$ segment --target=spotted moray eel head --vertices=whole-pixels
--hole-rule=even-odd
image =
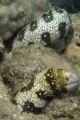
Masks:
[[[52,70],[54,69],[50,69],[46,72],[45,76],[46,74],[46,77],[47,83],[48,81],[51,86],[53,90],[53,91],[57,91],[60,92],[64,90],[67,91],[71,91],[75,90],[78,86],[78,79],[76,75],[72,73],[68,72],[64,71],[66,70],[60,69],[56,69]]]

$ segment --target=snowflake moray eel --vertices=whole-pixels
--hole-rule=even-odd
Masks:
[[[26,86],[21,89],[16,95],[13,99],[15,102],[14,102],[18,107],[21,112],[31,112],[36,114],[41,113],[42,109],[47,105],[50,100],[58,94],[65,91],[67,92],[75,90],[78,86],[78,79],[76,75],[72,73],[68,72],[67,72],[63,69],[56,69],[50,68],[52,69],[46,69],[42,71],[42,72],[37,75],[36,76],[28,86],[28,89]]]
[[[16,47],[24,46],[28,46],[30,44],[36,43],[43,42],[48,46],[52,46],[50,47],[58,45],[58,48],[57,49],[64,49],[67,44],[68,41],[64,39],[68,36],[69,31],[71,28],[71,21],[69,16],[67,12],[64,10],[60,8],[57,8],[56,6],[54,7],[50,10],[42,15],[43,16],[39,18],[34,20],[28,25],[26,27],[24,31],[24,29],[20,31],[18,36],[17,36],[13,42],[13,45],[12,46],[14,50]],[[59,47],[60,45],[60,48]]]

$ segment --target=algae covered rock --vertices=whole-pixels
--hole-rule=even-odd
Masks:
[[[26,93],[27,94],[30,90],[35,91],[32,88],[34,84],[34,80],[36,81],[39,76],[44,75],[42,74],[45,69],[49,71],[49,68],[53,68],[52,70],[61,68],[70,73],[71,72],[79,76],[80,79],[80,62],[79,64],[80,59],[79,55],[80,49],[79,51],[80,46],[80,42],[79,35],[80,34],[79,29],[79,15],[76,14],[71,16],[73,28],[74,28],[74,35],[73,39],[71,43],[63,54],[57,54],[52,48],[46,47],[42,43],[36,44],[34,44],[30,43],[27,48],[23,46],[12,50],[11,53],[12,54],[10,57],[10,53],[9,53],[4,62],[0,64],[0,76],[1,74],[0,81],[0,120],[52,120],[69,120],[73,119],[75,120],[79,120],[80,116],[80,84],[79,87],[79,91],[72,92],[71,94],[60,94],[60,96],[56,96],[42,111],[42,113],[38,115],[33,114],[28,111],[28,113],[25,111],[30,110],[34,110],[30,107],[34,104],[30,104],[24,100],[22,100],[27,98],[25,94]],[[10,0],[1,0],[0,3],[1,8],[0,9],[1,20],[0,22],[1,26],[0,33],[1,31],[0,42],[0,55],[5,52],[5,48],[2,40],[6,41],[7,40],[14,34],[16,29],[18,30],[28,22],[24,22],[28,16],[27,15],[24,11],[25,9],[30,10],[28,15],[30,15],[29,19],[26,20],[28,21],[35,17],[34,16],[38,17],[39,14],[40,16],[42,12],[47,10],[49,8],[48,3],[44,0],[43,1],[37,0],[32,1],[35,5],[31,4],[29,4],[30,1],[24,0],[24,2],[19,0],[14,1]],[[70,90],[75,87],[76,82],[74,81],[75,75],[72,75],[71,80],[66,89]],[[36,89],[38,84],[38,87],[37,91],[40,87],[44,89],[43,84],[44,86],[45,80],[41,82],[40,86],[39,83],[36,85],[34,87]],[[45,93],[41,91],[36,93],[40,96],[36,99],[40,101],[39,97],[41,97],[43,101],[44,94]],[[29,100],[31,99],[36,104],[38,104],[34,100],[35,96],[35,92],[30,92],[31,96],[33,96],[34,98],[30,97],[30,94],[29,96]],[[13,103],[17,103],[19,107],[20,105],[20,109],[21,111],[23,107],[24,112],[19,111],[17,107],[18,106]],[[25,33],[20,31],[20,32],[18,36],[21,38],[25,35],[20,33]],[[52,89],[49,93],[47,97],[49,101],[50,99]],[[51,77],[51,73],[46,75],[48,78]],[[56,84],[59,89],[61,84]],[[73,80],[74,83],[70,85],[70,84]],[[25,103],[22,108],[22,103]],[[26,7],[26,3],[27,4],[29,8]],[[16,24],[13,24],[14,20]],[[23,32],[26,29],[22,29]],[[59,80],[55,82],[59,83]],[[61,93],[62,93],[62,89],[60,89]],[[20,103],[18,100],[19,97]],[[25,20],[24,18],[23,16],[25,16]],[[49,88],[49,84],[47,84]],[[64,81],[63,84],[65,83],[66,84]],[[45,87],[46,90],[46,85]],[[34,15],[33,14],[34,11]]]
[[[65,52],[65,56],[69,63],[70,62],[76,70],[79,75],[80,71],[80,16],[78,12],[77,14],[75,14],[71,15],[72,25],[73,25],[74,33],[72,38],[72,42],[70,44],[67,48]]]
[[[47,0],[33,0],[35,1],[31,0],[23,0],[25,1],[19,0],[14,0],[16,1],[10,0],[1,0],[0,3],[0,36],[4,42],[5,41],[6,41],[10,39],[10,37],[12,42],[12,38],[14,35],[16,33],[23,27],[27,24],[30,22],[28,21],[30,21],[38,15],[38,13],[40,13],[49,9],[49,5]]]
[[[69,116],[70,116],[68,112],[70,110],[73,116],[74,117],[78,118],[79,112],[78,103],[79,105],[79,98],[80,100],[79,94],[75,96],[71,93],[71,95],[69,96],[66,94],[62,95],[62,98],[61,96],[53,99],[48,106],[43,109],[41,114],[39,115],[35,115],[31,113],[24,113],[26,112],[21,113],[19,110],[17,113],[17,107],[14,103],[13,105],[13,100],[14,96],[16,96],[20,90],[22,90],[24,94],[25,89],[26,91],[29,89],[26,89],[31,87],[33,78],[40,73],[45,69],[54,68],[58,69],[61,68],[65,69],[65,71],[74,72],[72,73],[77,74],[75,70],[73,69],[69,63],[70,62],[67,62],[63,56],[60,56],[54,52],[51,48],[49,48],[39,45],[41,44],[37,45],[30,45],[27,50],[26,47],[20,48],[18,48],[12,51],[12,56],[13,57],[9,58],[0,65],[0,73],[2,77],[2,81],[6,84],[8,92],[10,103],[8,103],[15,107],[14,112],[11,109],[11,106],[10,108],[6,106],[11,112],[9,114],[14,113],[12,118],[12,116],[11,117],[11,119],[14,118],[14,119],[19,120],[17,119],[22,120],[20,119],[27,120],[25,119],[29,120],[31,119],[36,120],[40,119],[45,120],[43,119],[48,120],[50,119],[55,120],[56,118],[59,119],[70,119]],[[1,109],[1,116],[3,112],[3,109]],[[71,97],[74,101],[73,102],[69,102],[71,101]],[[73,104],[74,104],[74,108],[71,107],[72,105]],[[66,112],[65,117],[63,112]],[[67,110],[65,111],[66,107],[67,105]],[[76,110],[76,113],[73,112]],[[70,107],[73,109],[69,109]],[[4,109],[6,108],[4,107],[3,107]],[[70,96],[72,95],[73,97]],[[76,107],[75,105],[76,102]],[[15,104],[15,101],[14,102]],[[62,103],[64,104],[61,104]]]

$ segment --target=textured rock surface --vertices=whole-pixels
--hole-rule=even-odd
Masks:
[[[4,63],[2,65],[0,69],[0,71],[2,70],[3,72],[3,74],[2,76],[4,80],[7,84],[8,85],[10,85],[7,90],[8,90],[8,95],[7,95],[8,98],[18,91],[19,90],[24,86],[29,84],[31,78],[42,70],[42,69],[47,68],[53,67],[58,68],[63,68],[67,70],[68,71],[72,71],[76,73],[76,72],[66,60],[61,55],[61,57],[55,53],[52,49],[44,47],[36,46],[37,45],[32,45],[31,47],[30,45],[28,49],[24,48],[19,48],[13,51],[13,53],[12,58],[8,60]],[[80,97],[78,91],[77,93],[71,96],[67,95],[67,96],[62,95],[62,98],[60,95],[60,97],[53,100],[42,112],[43,113],[39,115],[27,114],[27,113],[19,115],[21,114],[15,110],[17,110],[17,108],[14,108],[15,106],[9,101],[8,106],[7,105],[3,107],[5,110],[1,109],[1,117],[2,115],[2,114],[6,115],[6,110],[7,108],[8,110],[7,115],[8,115],[8,119],[11,120],[11,118],[14,120],[14,117],[16,120],[20,119],[27,120],[25,119],[30,120],[33,118],[33,120],[53,120],[59,119],[68,120],[72,118],[77,120],[79,118],[80,114],[79,115],[80,111],[79,105],[80,103]],[[10,103],[12,107],[13,106],[14,110],[14,111],[9,107]],[[2,103],[1,101],[1,105],[4,105],[3,101]],[[3,120],[7,119],[7,117],[6,116]],[[12,92],[11,90],[10,88],[12,88]],[[12,83],[12,87],[11,85]],[[65,116],[64,114],[65,112]],[[2,120],[2,117],[1,119]]]
[[[25,85],[29,83],[32,78],[36,73],[37,72],[41,71],[40,70],[45,68],[45,66],[42,62],[40,58],[40,57],[42,54],[37,51],[36,53],[36,50],[38,49],[33,48],[25,49],[27,48],[23,48],[21,49],[23,50],[19,50],[22,48],[19,49],[18,49],[15,51],[14,49],[13,53],[13,57],[12,55],[11,59],[7,60],[6,62],[2,64],[1,69],[2,67],[2,75],[5,81],[5,83],[9,82],[11,87],[12,85],[13,87],[13,89],[16,90],[16,89],[19,90],[21,86],[20,85],[24,86]],[[5,80],[8,78],[8,81]],[[5,75],[4,73],[5,70]],[[17,88],[16,86],[17,84]]]
[[[34,3],[33,0],[23,0],[25,1],[19,0],[14,0],[16,1],[10,0],[1,0],[0,3],[0,38],[5,41],[11,38],[15,33],[17,31],[23,27],[24,25],[30,23],[28,22],[32,20],[30,19],[32,19],[36,16],[38,16],[41,12],[46,11],[49,7],[48,1],[46,0],[34,0]]]
[[[65,95],[59,96],[60,97],[54,99],[44,110],[40,115],[29,114],[25,113],[23,114],[18,112],[17,108],[10,100],[12,97],[12,95],[24,86],[28,84],[29,84],[31,78],[35,75],[42,70],[47,67],[47,68],[52,67],[57,68],[61,67],[66,69],[64,70],[75,72],[79,77],[80,78],[80,41],[79,37],[80,31],[79,32],[80,19],[80,15],[75,14],[71,16],[73,22],[72,22],[74,29],[74,35],[72,43],[69,46],[63,55],[61,55],[61,56],[55,53],[52,49],[41,46],[42,45],[36,46],[29,46],[29,48],[28,49],[24,48],[20,48],[13,51],[13,53],[12,58],[6,61],[2,64],[0,64],[0,74],[4,73],[3,74],[2,77],[7,79],[3,80],[10,86],[5,86],[3,83],[1,77],[0,80],[0,120],[33,120],[71,120],[71,119],[75,120],[79,120],[80,118],[80,88],[79,86],[79,91],[73,94],[73,93],[69,95],[67,93],[66,97]],[[4,6],[12,4],[10,3],[14,1],[6,0],[2,0],[0,5]],[[6,26],[3,27],[3,31],[5,27]],[[25,74],[25,79],[24,76],[24,72]],[[4,14],[7,15],[7,13]],[[5,33],[7,31],[6,29]],[[7,36],[4,37],[7,38]],[[9,35],[8,38],[10,37]],[[11,90],[12,87],[12,92]],[[5,3],[6,1],[6,5]],[[65,55],[65,59],[64,57]]]
[[[80,13],[76,14],[74,14],[71,16],[73,28],[74,28],[74,32],[73,36],[72,41],[68,47],[65,52],[65,55],[68,60],[76,70],[79,75],[80,71]]]
[[[2,74],[3,78],[5,78],[5,81],[8,77],[8,81],[12,83],[13,84],[14,82],[14,86],[19,84],[20,81],[24,82],[26,80],[27,82],[29,78],[30,80],[32,75],[32,77],[42,70],[47,67],[59,68],[62,67],[63,69],[65,65],[65,68],[68,72],[68,68],[71,72],[72,70],[72,69],[69,65],[63,57],[63,59],[57,55],[57,54],[50,49],[45,47],[40,47],[40,43],[39,45],[33,45],[28,47],[30,48],[26,49],[26,47],[22,48],[17,48],[15,51],[14,49],[12,55],[11,59],[8,60],[3,63],[2,62],[1,69],[2,70],[0,70]],[[64,60],[64,65],[63,63]],[[60,60],[62,59],[62,61]]]
[[[19,116],[18,109],[17,111],[16,106],[12,106],[14,105],[10,102],[10,98],[8,94],[8,90],[1,80],[1,77],[0,80],[0,120],[16,120],[14,119],[19,120],[21,119],[17,119],[19,118],[15,115],[18,114]],[[12,109],[11,110],[11,108],[12,108]]]

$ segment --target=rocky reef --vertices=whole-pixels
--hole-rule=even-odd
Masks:
[[[2,84],[4,83],[8,88],[6,88],[8,92],[7,91],[9,101],[8,101],[8,106],[3,107],[6,109],[8,109],[8,112],[6,113],[6,111],[5,110],[1,112],[1,113],[7,114],[7,117],[4,118],[10,118],[10,114],[12,116],[13,120],[15,119],[19,119],[23,118],[23,120],[29,119],[27,120],[29,120],[33,118],[34,120],[37,119],[47,119],[45,120],[53,119],[55,120],[56,118],[59,119],[69,119],[73,118],[76,119],[80,116],[79,113],[80,110],[79,105],[80,96],[79,95],[79,90],[74,93],[69,94],[61,94],[60,96],[54,97],[54,98],[47,107],[44,110],[43,109],[41,114],[37,116],[30,113],[22,113],[20,116],[20,111],[17,110],[16,102],[13,99],[16,94],[22,89],[24,91],[29,85],[30,87],[32,83],[31,81],[36,75],[42,71],[47,68],[51,68],[52,67],[58,69],[58,68],[62,68],[66,70],[66,71],[70,71],[78,75],[80,74],[74,69],[74,71],[72,66],[69,61],[68,63],[64,56],[62,55],[60,56],[57,54],[50,48],[49,48],[39,45],[41,44],[37,45],[28,46],[30,47],[27,50],[26,47],[21,48],[17,48],[17,49],[13,51],[13,53],[12,57],[1,64],[0,71],[2,78],[3,83]],[[9,105],[10,104],[13,106],[14,110],[11,114],[11,109],[8,107],[11,105]],[[65,111],[65,115],[64,117],[64,113]],[[3,104],[4,103],[0,103],[1,104]],[[2,115],[1,118],[2,120]]]
[[[30,22],[28,21],[30,21],[43,12],[49,9],[50,7],[50,5],[49,5],[47,0],[34,0],[34,3],[33,0],[23,0],[25,1],[19,0],[14,0],[16,1],[10,0],[5,0],[7,1],[1,0],[0,3],[0,39],[3,39],[1,40],[6,41],[13,38],[13,37],[16,33],[17,32],[23,27],[27,24]]]
[[[1,60],[0,67],[0,120],[33,120],[65,120],[79,120],[80,118],[80,55],[79,57],[80,51],[80,32],[79,28],[80,24],[80,13],[70,14],[70,18],[72,23],[73,30],[73,34],[70,38],[68,33],[67,35],[69,38],[64,41],[68,40],[70,41],[66,48],[62,50],[62,51],[58,53],[58,49],[56,54],[56,52],[52,47],[48,46],[47,46],[43,43],[40,42],[36,44],[31,44],[17,47],[14,49],[9,49],[9,52],[7,46],[7,45],[12,43],[10,42],[14,40],[14,36],[17,39],[16,35],[21,38],[23,34],[19,33],[24,33],[27,28],[27,26],[23,28],[23,26],[27,25],[30,22],[36,17],[36,18],[40,16],[39,20],[43,11],[47,11],[50,7],[50,5],[47,0],[34,0],[34,2],[31,0],[29,1],[25,0],[24,2],[20,0],[14,0],[16,1],[9,0],[3,1],[5,0],[1,0],[0,3],[1,9],[0,13],[2,18],[0,22],[1,26],[0,33],[0,62]],[[73,89],[73,83],[70,87],[69,85],[73,80],[75,84],[74,78],[78,78],[79,79],[78,88],[76,88],[74,92],[72,91],[65,94],[65,89],[63,89],[64,91],[63,93],[61,88],[60,90],[61,90],[60,94],[59,94],[52,99],[51,98],[51,102],[48,102],[48,105],[43,109],[39,115],[28,112],[29,113],[26,112],[28,107],[28,110],[32,110],[29,104],[23,99],[28,97],[25,97],[25,90],[27,95],[28,91],[29,93],[29,89],[31,89],[30,93],[32,94],[31,97],[29,95],[29,99],[30,101],[30,97],[33,102],[34,101],[35,91],[33,95],[32,92],[34,87],[39,89],[42,88],[43,90],[45,81],[44,79],[38,79],[43,81],[41,83],[41,86],[39,81],[36,86],[33,82],[36,83],[37,79],[37,77],[42,75],[43,77],[41,78],[44,78],[43,70],[48,70],[53,67],[52,71],[61,69],[62,70],[66,71],[69,73],[73,73],[71,81],[66,88],[69,90]],[[48,78],[51,77],[47,80],[55,80],[50,78],[52,77],[50,76],[54,74],[48,73],[50,74],[45,74]],[[19,102],[20,109],[17,108],[16,102],[18,105],[18,98],[21,98],[22,96],[22,99],[20,99],[21,103]],[[23,106],[24,113],[19,110],[21,109],[22,109],[22,103],[26,103]],[[62,9],[57,8],[58,12],[61,12]],[[52,89],[47,89],[51,90],[49,95],[53,97],[51,93]],[[61,84],[56,84],[59,89]],[[37,95],[42,95],[41,93]],[[15,20],[15,24],[13,24],[14,22]],[[32,85],[34,86],[32,89]],[[31,10],[28,12],[26,11]],[[58,77],[56,78],[59,80]],[[7,55],[6,53],[7,50]],[[5,55],[5,60],[4,58]],[[76,75],[77,77],[74,76]],[[59,81],[57,82],[60,83]],[[23,92],[24,94],[21,93]]]

